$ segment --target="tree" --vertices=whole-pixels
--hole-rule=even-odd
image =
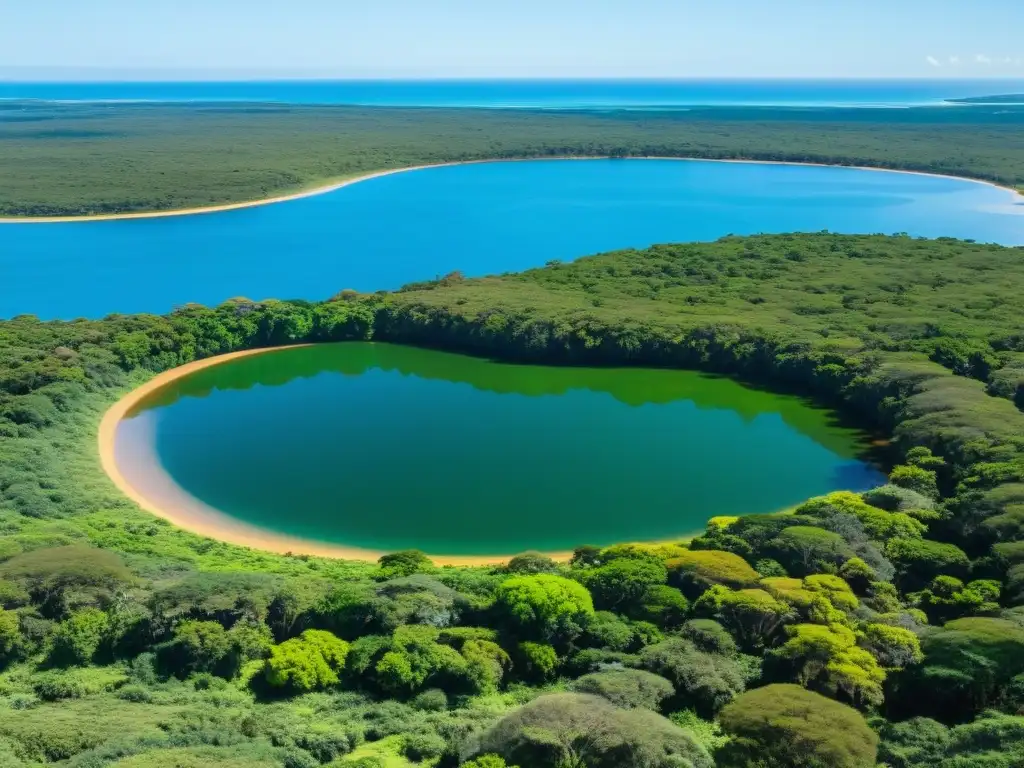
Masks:
[[[923,657],[919,639],[911,630],[900,627],[877,623],[867,623],[858,634],[858,644],[873,654],[880,665],[887,669],[901,669],[920,662]]]
[[[497,754],[509,762],[532,768],[562,768],[572,766],[591,768],[715,768],[711,758],[689,733],[654,712],[644,709],[625,710],[616,707],[601,697],[575,693],[557,693],[542,696],[508,714],[483,734],[471,749],[471,754]]]
[[[61,619],[76,608],[85,606],[96,607],[118,587],[131,581],[133,577],[116,553],[84,545],[71,545],[34,550],[14,556],[0,565],[0,577],[25,586],[46,617]]]
[[[743,558],[730,552],[714,550],[700,550],[687,552],[671,559],[667,563],[670,584],[678,587],[688,599],[695,599],[712,586],[719,585],[736,589],[751,586],[757,582],[759,575]]]
[[[762,589],[747,589],[732,591],[717,585],[708,590],[694,605],[694,614],[715,619],[728,630],[744,650],[752,651],[770,646],[779,635],[784,624],[795,616],[789,605]]]
[[[550,640],[569,639],[578,635],[594,612],[593,602],[590,593],[579,583],[556,575],[539,574],[530,576],[514,576],[501,583],[495,593],[495,605],[500,614],[510,622],[516,631],[528,637]]]
[[[645,669],[667,679],[675,686],[676,695],[673,700],[674,708],[693,708],[703,717],[711,717],[746,686],[743,671],[734,658],[701,651],[689,641],[682,638],[671,638],[646,648],[640,654],[639,664]]]
[[[557,563],[550,557],[541,553],[531,551],[513,557],[508,563],[506,567],[510,573],[523,574],[557,573],[559,569]]]
[[[165,670],[182,678],[197,672],[213,673],[228,655],[231,649],[231,642],[224,627],[219,622],[186,620],[181,622],[176,626],[172,640],[159,649],[158,655]]]
[[[876,760],[877,738],[859,713],[844,705],[795,685],[775,684],[752,690],[741,695],[723,709],[718,718],[723,730],[731,739],[716,755],[717,768],[874,768]]]
[[[497,644],[488,640],[473,639],[468,641],[462,646],[461,653],[466,662],[467,668],[467,676],[471,681],[475,692],[479,694],[496,692],[505,675],[512,668],[512,662],[508,654]]]
[[[968,615],[995,614],[1000,610],[999,602],[1001,590],[1000,582],[992,580],[977,580],[965,585],[961,580],[951,576],[937,576],[931,583],[928,588],[909,597],[928,615],[930,621],[939,624]]]
[[[679,626],[685,620],[689,610],[689,603],[683,595],[680,590],[663,584],[656,584],[649,587],[644,593],[638,605],[631,608],[629,612],[635,619],[648,621],[660,627],[667,629],[673,629]]]
[[[642,670],[630,669],[610,669],[582,676],[571,683],[569,689],[576,692],[601,696],[616,706],[627,709],[636,708],[644,708],[657,711],[664,700],[673,695],[674,689],[671,683],[663,677]]]
[[[433,570],[433,563],[424,553],[418,550],[404,550],[382,556],[377,562],[380,567],[385,578],[392,578],[406,576],[410,576],[415,573],[425,572]]]
[[[889,476],[889,482],[893,485],[913,491],[928,498],[935,499],[939,496],[937,484],[936,472],[919,466],[907,465],[895,466]]]
[[[769,545],[770,551],[790,574],[805,575],[833,568],[854,555],[853,551],[841,535],[821,528],[812,526],[791,526],[783,530]]]
[[[16,655],[21,641],[20,621],[17,613],[0,608],[0,669]]]
[[[82,665],[90,663],[104,640],[108,627],[108,618],[106,613],[94,608],[87,608],[78,612],[59,624],[52,638],[49,656],[51,663],[61,666]]]
[[[901,512],[920,520],[936,520],[939,516],[935,510],[936,504],[935,500],[914,490],[891,484],[887,484],[861,494],[864,501],[871,505],[890,512]]]
[[[607,564],[582,572],[582,581],[591,593],[597,608],[622,613],[628,613],[630,608],[639,604],[651,587],[663,585],[667,577],[666,566],[659,561],[628,558],[611,559]]]
[[[922,588],[938,575],[948,575],[960,578],[967,574],[969,566],[969,560],[965,552],[955,545],[922,539],[894,539],[886,544],[886,554],[892,561],[897,570],[897,583],[904,591],[911,591]]]
[[[737,648],[736,643],[732,637],[720,623],[711,619],[698,619],[686,621],[680,629],[680,634],[691,642],[699,649],[706,652],[724,655],[730,655],[736,652]]]
[[[552,646],[523,640],[518,647],[518,651],[523,669],[528,677],[538,681],[550,680],[554,675],[559,665],[559,659],[556,651]]]
[[[504,759],[497,755],[488,754],[469,761],[462,764],[462,768],[518,768],[515,766],[509,766]]]
[[[802,685],[834,696],[841,695],[855,705],[862,706],[881,703],[883,697],[881,685],[886,675],[870,652],[856,646],[856,637],[853,631],[840,625],[825,626],[814,624],[799,624],[788,628],[789,639],[781,646],[771,651],[766,657],[775,679],[794,680]]]
[[[299,692],[305,692],[336,684],[339,680],[338,672],[344,667],[349,644],[328,632],[317,630],[307,630],[299,636],[273,647],[265,668],[266,679],[271,686],[287,688]]]

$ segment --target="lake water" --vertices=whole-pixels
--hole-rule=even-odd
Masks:
[[[571,109],[628,109],[683,108],[691,106],[773,106],[900,107],[942,104],[949,99],[1024,92],[1024,80],[945,80],[936,78],[907,80],[809,79],[686,79],[624,80],[620,79],[464,80],[298,80],[210,82],[0,82],[0,99],[29,99],[62,101],[253,102],[403,106]]]
[[[831,414],[800,399],[751,389],[728,379],[674,370],[561,368],[502,364],[465,356],[387,344],[345,343],[292,349],[243,358],[198,371],[157,392],[119,424],[115,445],[119,468],[136,490],[160,504],[214,509],[262,529],[318,541],[382,551],[413,547],[435,554],[464,555],[509,554],[532,548],[559,552],[579,545],[673,538],[700,531],[711,516],[775,511],[838,488],[866,489],[885,480],[875,469],[858,459],[860,434],[836,425]]]
[[[103,316],[109,313],[166,312],[189,301],[213,305],[232,297],[324,299],[346,288],[367,291],[390,289],[458,270],[469,276],[515,271],[604,251],[669,242],[713,240],[724,235],[828,230],[845,233],[907,233],[917,236],[948,236],[1015,245],[1024,243],[1024,207],[1007,191],[963,180],[853,169],[669,160],[547,161],[476,164],[419,170],[369,180],[325,194],[278,204],[203,215],[136,220],[0,225],[0,318],[28,312],[46,319]]]

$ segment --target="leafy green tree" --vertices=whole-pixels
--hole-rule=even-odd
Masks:
[[[889,476],[889,482],[893,485],[910,490],[932,499],[936,499],[939,495],[936,472],[919,466],[911,465],[900,465],[893,468]]]
[[[784,625],[795,616],[788,604],[762,589],[746,589],[734,591],[718,585],[708,590],[694,605],[694,614],[715,619],[730,632],[742,649],[751,651],[770,646],[779,635]]]
[[[858,557],[853,557],[843,563],[839,570],[839,574],[850,586],[854,593],[858,595],[866,595],[870,589],[871,583],[877,580],[877,574],[864,560]]]
[[[159,649],[158,657],[163,667],[170,673],[183,677],[199,672],[214,673],[231,651],[231,642],[228,633],[219,622],[187,620],[179,623],[175,628],[172,640]]]
[[[472,754],[497,754],[509,762],[533,768],[564,768],[568,766],[585,766],[589,768],[715,768],[707,752],[690,734],[654,712],[642,708],[628,710],[617,708],[601,697],[575,693],[557,693],[542,696],[506,715],[482,735],[472,749]]]
[[[934,499],[910,489],[892,484],[888,484],[860,494],[864,500],[871,505],[890,512],[902,512],[922,521],[938,519],[939,515],[935,510],[936,504]]]
[[[638,604],[629,609],[630,615],[636,619],[648,621],[661,628],[670,629],[676,628],[685,620],[690,608],[689,603],[680,590],[663,584],[656,584],[647,588]]]
[[[857,645],[854,631],[840,625],[825,626],[814,624],[799,624],[788,628],[789,639],[781,646],[769,652],[765,661],[770,662],[772,676],[778,680],[794,680],[802,685],[834,696],[840,695],[857,706],[878,705],[883,699],[881,686],[885,679],[885,673],[871,653]]]
[[[570,684],[569,689],[576,692],[596,695],[606,699],[616,706],[627,709],[642,708],[658,711],[663,701],[674,694],[674,689],[671,683],[663,677],[642,670],[630,669],[610,669],[605,671],[588,674],[577,679]]]
[[[469,761],[462,764],[462,768],[517,768],[517,766],[509,766],[504,759],[497,755],[492,754],[488,754]]]
[[[582,572],[582,581],[592,594],[595,606],[600,609],[624,613],[628,613],[632,607],[640,604],[650,588],[664,584],[667,578],[666,566],[659,561],[627,558],[617,558],[604,565]]]
[[[350,645],[330,633],[319,630],[307,630],[299,636],[273,647],[266,663],[265,674],[267,681],[271,686],[290,689],[297,692],[305,692],[337,684],[339,680],[339,672],[344,666]]]
[[[737,646],[735,641],[726,629],[716,620],[696,618],[685,622],[680,629],[680,634],[691,642],[699,649],[706,652],[727,655],[731,655],[737,651]]]
[[[860,715],[851,708],[818,694],[790,684],[774,684],[746,692],[722,710],[718,719],[730,741],[716,753],[716,765],[721,768],[875,768],[878,738]]]
[[[802,576],[825,570],[831,570],[855,554],[844,539],[838,534],[815,526],[791,526],[781,531],[777,537],[770,542],[769,550],[788,572]]]
[[[471,680],[476,693],[492,693],[496,691],[507,673],[511,670],[512,664],[510,657],[500,646],[490,640],[469,640],[462,646],[461,653],[466,662],[467,668],[467,677]]]
[[[414,693],[428,686],[451,690],[466,686],[468,681],[486,683],[484,678],[488,671],[480,665],[491,648],[491,644],[475,646],[477,667],[471,676],[468,660],[450,645],[439,643],[440,631],[432,627],[410,625],[401,627],[393,634],[389,648],[375,665],[375,678],[378,686],[386,692],[404,695]],[[491,660],[504,665],[504,657],[499,655]],[[466,641],[463,648],[472,642],[479,643],[483,641]]]
[[[495,605],[500,615],[508,620],[517,631],[525,636],[549,640],[568,639],[578,636],[594,612],[592,597],[585,587],[574,581],[556,575],[539,574],[528,576],[514,576],[502,582],[495,591]]]
[[[976,580],[965,585],[961,580],[951,576],[937,576],[931,583],[928,588],[909,597],[927,614],[932,623],[941,623],[969,615],[996,614],[1000,608],[999,602],[1001,590],[1000,582],[992,580]]]
[[[947,575],[959,578],[967,574],[969,566],[969,560],[965,552],[955,545],[928,540],[894,539],[886,544],[886,555],[891,559],[897,570],[897,585],[907,591],[922,588],[939,575]]]
[[[639,664],[648,671],[665,678],[673,684],[676,694],[672,701],[674,708],[692,708],[704,717],[711,717],[745,687],[744,673],[735,658],[701,651],[690,641],[676,637],[645,648],[640,654]]]
[[[858,633],[858,644],[870,652],[882,667],[890,670],[901,669],[919,663],[923,658],[919,637],[910,630],[900,627],[877,623],[867,623]]]
[[[417,573],[433,571],[433,563],[424,553],[418,550],[405,550],[382,556],[377,562],[380,567],[385,578],[391,578],[408,576]]]
[[[521,574],[557,573],[559,569],[558,564],[550,557],[541,553],[531,551],[513,557],[508,563],[506,567],[510,573]]]
[[[108,628],[108,618],[106,613],[94,608],[86,608],[76,613],[58,625],[52,637],[49,658],[52,663],[59,666],[82,665],[90,663],[104,641]]]
[[[15,657],[19,648],[21,641],[20,621],[17,613],[0,608],[0,668]]]
[[[588,623],[586,630],[581,638],[581,642],[587,645],[600,648],[606,648],[617,651],[627,651],[636,641],[636,632],[626,621],[611,612],[603,611],[598,611]]]
[[[17,555],[0,564],[0,577],[21,585],[29,591],[32,600],[47,618],[62,619],[78,607],[96,607],[107,601],[114,590],[132,581],[132,576],[116,553],[84,545],[65,546],[39,549]]]
[[[544,681],[553,678],[559,666],[559,658],[555,649],[549,645],[527,641],[519,642],[518,651],[522,666],[527,676],[535,680]]]
[[[758,579],[758,574],[744,559],[730,552],[711,550],[686,552],[669,560],[666,564],[668,569],[670,583],[679,588],[687,598],[693,600],[699,597],[710,587],[718,585],[736,589],[754,585]]]

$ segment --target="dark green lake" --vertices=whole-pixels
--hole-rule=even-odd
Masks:
[[[559,551],[586,544],[669,539],[700,531],[711,516],[773,512],[835,489],[861,490],[883,481],[878,471],[860,459],[864,436],[837,424],[833,414],[796,397],[766,393],[723,378],[675,370],[567,368],[502,364],[465,356],[385,344],[351,343],[290,349],[234,360],[182,377],[146,400],[119,424],[116,445],[119,468],[137,491],[159,495],[153,476],[160,475],[201,503],[267,531],[378,551],[414,547],[433,554],[474,555],[514,553],[528,549]]]

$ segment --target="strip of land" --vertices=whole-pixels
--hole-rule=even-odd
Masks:
[[[975,106],[962,109],[853,110],[834,109],[704,108],[683,112],[551,112],[519,110],[358,108],[289,105],[111,104],[5,103],[0,121],[0,217],[53,218],[200,210],[306,194],[382,171],[474,160],[571,157],[661,157],[792,162],[915,171],[985,180],[1013,188],[1024,188],[1024,108]]]

